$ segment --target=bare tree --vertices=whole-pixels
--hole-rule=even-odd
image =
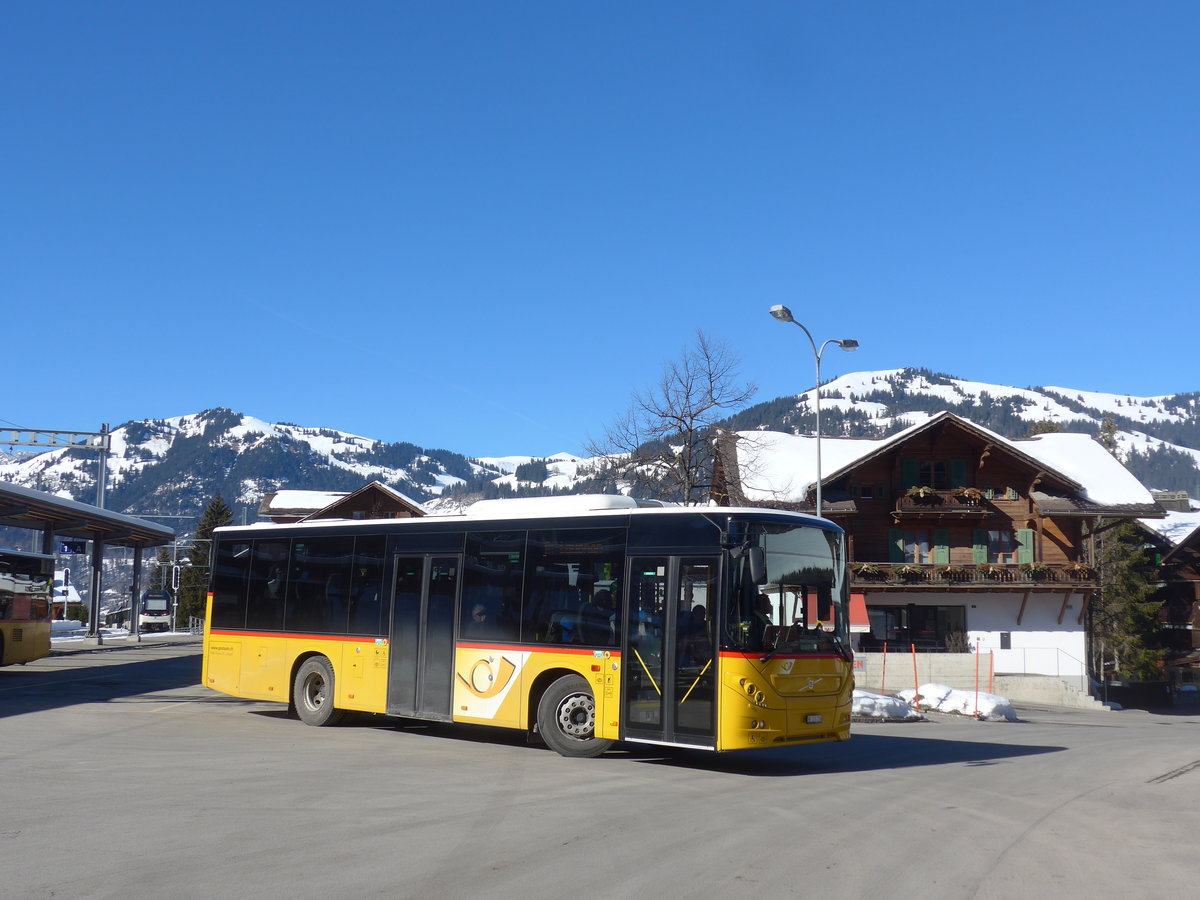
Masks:
[[[707,501],[713,473],[715,439],[719,423],[748,402],[756,391],[756,385],[739,381],[740,359],[722,342],[715,342],[698,330],[694,345],[685,349],[680,359],[667,364],[658,383],[653,388],[634,393],[629,409],[607,426],[601,439],[588,439],[587,452],[602,459],[604,472],[637,494],[693,504]]]

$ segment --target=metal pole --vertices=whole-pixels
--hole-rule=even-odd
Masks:
[[[792,319],[793,323],[802,329],[809,341],[815,359],[816,381],[814,392],[816,455],[815,515],[821,516],[822,496],[821,476],[822,472],[821,461],[820,392],[821,381],[820,372],[821,352],[824,348],[818,349],[814,339],[808,329],[799,321]]]
[[[815,515],[820,517],[822,513],[822,474],[821,441],[820,402],[821,379],[820,370],[821,352],[815,354],[816,361],[815,412],[816,446],[816,500]]]
[[[97,482],[96,507],[104,509],[105,494],[107,475],[107,460],[109,444],[109,425],[106,423],[101,426],[102,441],[99,448]]]
[[[844,350],[851,351],[858,348],[858,342],[851,339],[828,339],[818,348],[811,333],[803,323],[797,321],[787,307],[780,304],[770,308],[769,313],[778,321],[789,322],[801,328],[810,342],[814,357],[816,373],[816,383],[814,389],[815,426],[816,438],[816,461],[815,512],[818,517],[822,515],[822,471],[821,448],[820,396],[821,383],[820,364],[824,349],[831,343],[835,343]]]
[[[142,546],[139,544],[134,547],[132,591],[130,613],[130,624],[137,643],[141,643],[140,634],[139,619],[141,584],[140,578],[142,563]]]
[[[88,635],[96,637],[98,645],[103,643],[99,620],[100,610],[102,565],[103,559],[103,542],[100,533],[94,533],[92,540],[92,561],[89,627]]]

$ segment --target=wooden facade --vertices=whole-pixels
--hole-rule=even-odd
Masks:
[[[1164,633],[1164,643],[1172,655],[1168,663],[1186,658],[1189,666],[1200,667],[1200,527],[1197,527],[1175,546],[1155,534],[1151,538],[1158,538],[1156,550],[1156,575],[1163,604],[1160,615]]]
[[[1020,446],[947,412],[890,438],[862,442],[865,450],[852,461],[822,477],[822,513],[848,532],[852,590],[865,598],[872,629],[861,637],[859,649],[872,650],[889,641],[896,650],[960,651],[976,647],[1024,653],[1009,664],[1008,670],[1061,672],[1065,658],[1080,675],[1087,655],[1085,637],[1088,604],[1097,587],[1094,569],[1095,535],[1114,520],[1163,515],[1147,491],[1141,503],[1101,504],[1090,500],[1086,486],[1044,462]],[[734,505],[740,502],[815,512],[815,485],[802,497],[755,503],[744,496],[738,473],[750,467],[727,448],[735,441],[726,440],[716,491]],[[1035,649],[1053,661],[1031,667],[1028,659]]]

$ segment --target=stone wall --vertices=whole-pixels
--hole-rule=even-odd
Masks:
[[[943,684],[959,690],[988,692],[1007,698],[1015,704],[1043,705],[1093,709],[1105,707],[1087,694],[1084,678],[1072,676],[1059,677],[1029,674],[989,674],[989,654],[959,653],[916,653],[916,674],[914,675],[914,654],[888,652],[884,671],[885,653],[856,653],[856,687],[876,693],[894,694],[921,684],[932,683]]]

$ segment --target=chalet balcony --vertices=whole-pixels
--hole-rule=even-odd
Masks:
[[[897,496],[896,512],[909,514],[952,513],[968,515],[975,514],[980,516],[992,513],[994,509],[982,491],[974,488],[960,488],[948,490],[936,490],[926,487],[917,487]]]
[[[1089,567],[1081,564],[1052,565],[1041,563],[1028,563],[1017,565],[978,564],[974,565],[936,565],[897,563],[851,562],[851,580],[854,587],[861,589],[870,587],[889,588],[953,589],[965,587],[980,590],[1020,586],[1057,585],[1082,589],[1096,587],[1096,572]]]

